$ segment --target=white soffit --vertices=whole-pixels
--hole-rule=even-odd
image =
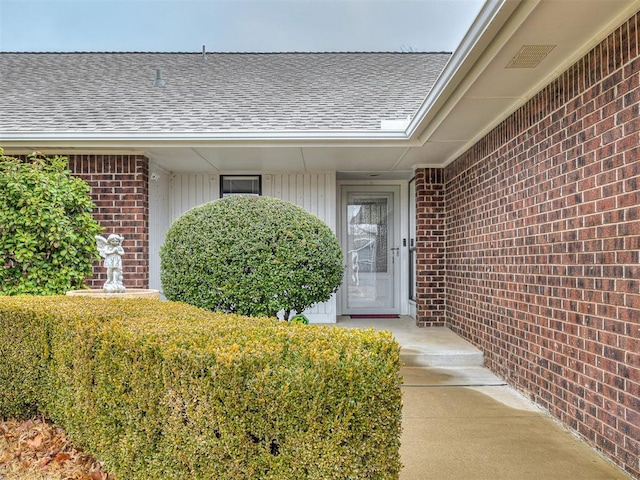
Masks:
[[[172,172],[180,171],[187,172],[211,172],[215,168],[191,148],[181,148],[175,147],[173,148],[150,148],[145,151],[152,162],[167,171]]]
[[[461,141],[439,142],[427,142],[423,147],[411,147],[396,166],[396,168],[401,170],[419,167],[443,167],[442,158],[446,158],[451,152],[464,148],[467,143],[466,139]]]
[[[243,172],[274,171],[341,171],[364,172],[390,172],[398,169],[396,164],[402,159],[407,151],[407,147],[273,147],[229,147],[153,148],[148,150],[151,159],[155,164],[168,171],[179,172],[226,172],[230,171]],[[412,164],[403,162],[403,169],[412,170]]]
[[[159,166],[169,171],[176,172],[207,172],[281,170],[304,170],[304,164],[301,149],[297,147],[282,148],[276,147],[195,147],[188,148],[171,147],[160,147],[147,150],[152,161]]]
[[[277,147],[201,147],[193,148],[194,151],[205,159],[210,164],[220,171],[275,170],[304,170],[304,162],[300,148],[296,147]]]
[[[517,2],[507,0],[501,8],[514,10],[511,16],[498,32],[493,31],[488,33],[493,36],[491,41],[480,39],[477,46],[484,48],[481,54],[471,52],[469,57],[473,62],[473,54],[477,58],[463,78],[454,78],[457,88],[436,111],[428,112],[426,117],[434,121],[424,123],[419,137],[424,147],[407,156],[419,155],[429,159],[439,155],[439,163],[427,160],[427,164],[445,166],[451,162],[591,49],[640,8],[640,0],[583,0],[579,2],[563,0],[548,0]],[[526,45],[533,46],[546,46],[546,54],[535,68],[506,68]],[[446,142],[437,147],[437,142]]]
[[[406,147],[363,147],[351,148],[347,147],[343,148],[337,147],[317,147],[311,148],[305,147],[303,150],[306,168],[310,170],[360,171],[389,171],[393,170],[399,158],[403,156],[406,151]]]
[[[477,97],[470,98],[465,96],[459,102],[453,112],[454,115],[447,117],[434,132],[430,139],[430,142],[446,142],[468,140],[474,137],[478,131],[482,131],[486,129],[487,125],[487,113],[500,112],[507,111],[513,105],[514,97],[487,97],[483,98]]]

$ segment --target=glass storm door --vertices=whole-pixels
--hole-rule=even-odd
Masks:
[[[398,194],[394,187],[344,186],[342,193],[343,242],[347,267],[343,284],[342,307],[343,314],[390,314],[399,312],[397,279],[400,265],[397,220],[395,205]]]

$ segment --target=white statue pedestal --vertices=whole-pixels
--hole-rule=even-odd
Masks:
[[[94,289],[87,289],[67,291],[65,295],[72,296],[83,296],[95,298],[145,298],[160,299],[159,290],[149,289],[140,289],[128,288],[124,293],[108,293],[101,289],[100,290]]]

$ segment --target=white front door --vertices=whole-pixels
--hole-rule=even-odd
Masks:
[[[398,203],[399,187],[391,186],[346,186],[342,187],[341,209],[342,229],[342,243],[346,257],[346,269],[342,293],[342,314],[399,314],[399,288],[398,281],[400,268],[399,215]]]

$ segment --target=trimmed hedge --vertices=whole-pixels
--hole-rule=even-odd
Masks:
[[[397,479],[400,467],[399,450],[401,407],[399,346],[388,333],[305,325],[214,313],[183,304],[140,299],[89,299],[81,297],[2,297],[0,303],[0,417],[28,415],[37,410],[65,428],[77,444],[96,455],[118,479],[140,479]]]

